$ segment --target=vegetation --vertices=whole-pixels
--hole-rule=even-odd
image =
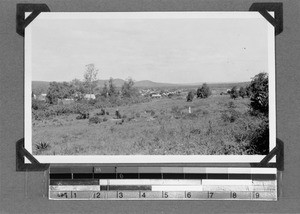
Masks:
[[[204,83],[201,88],[199,88],[198,87],[197,92],[196,95],[197,93],[197,98],[206,98],[210,96],[212,94],[210,89],[206,83]]]
[[[61,82],[63,83],[57,82],[50,82],[50,85],[46,96],[48,104],[56,104],[58,103],[58,99],[62,99],[70,97],[74,95],[75,90],[72,85],[66,82]]]
[[[94,67],[96,66],[93,64],[90,64],[86,65],[86,70],[84,74],[84,82],[86,89],[89,93],[89,94],[93,94],[95,89],[97,85],[96,81],[97,79],[98,69]]]
[[[240,87],[239,94],[240,97],[245,98],[246,95],[247,97],[246,89],[244,87]]]
[[[239,93],[236,86],[235,86],[231,89],[230,93],[230,97],[233,99],[235,99],[239,97]]]
[[[250,93],[251,107],[252,113],[256,114],[259,113],[263,114],[264,116],[268,116],[269,106],[269,101],[268,82],[268,77],[267,73],[260,73],[253,78],[249,86]]]
[[[252,133],[251,146],[255,148],[263,154],[267,154],[269,150],[269,116],[268,118],[269,112],[269,100],[268,81],[268,77],[267,73],[260,73],[254,77],[251,82],[249,86],[250,96],[250,114],[255,117],[262,119],[258,126],[257,131]]]
[[[46,101],[32,99],[33,135],[34,153],[46,155],[72,155],[76,154],[95,155],[141,154],[148,155],[203,155],[226,154],[230,155],[255,154],[267,154],[269,147],[268,94],[268,79],[266,74],[258,74],[252,80],[248,86],[233,85],[230,95],[222,95],[218,92],[213,93],[206,83],[200,88],[187,88],[177,93],[170,93],[170,88],[156,88],[157,94],[165,95],[160,98],[152,98],[146,95],[141,95],[140,91],[136,88],[133,79],[128,79],[119,89],[112,78],[101,88],[97,89],[97,86],[92,84],[96,80],[87,81],[84,76],[85,81],[76,80],[61,83],[53,82],[49,84]],[[83,96],[91,92],[97,93],[95,99],[87,99]],[[61,99],[73,99],[71,103],[66,104],[58,102]],[[195,95],[199,98],[210,98],[208,99],[193,99]],[[144,91],[151,90],[145,87]],[[238,99],[239,96],[247,99]],[[226,92],[226,87],[221,90]]]
[[[194,92],[193,91],[189,91],[186,99],[187,99],[187,102],[192,102],[194,97]]]
[[[40,154],[44,152],[50,148],[50,147],[49,143],[45,142],[40,142],[35,144],[35,149],[37,154]]]
[[[125,80],[123,87],[122,85],[121,93],[123,98],[129,98],[138,96],[138,92],[136,88],[134,88],[134,82],[130,77],[126,82]]]

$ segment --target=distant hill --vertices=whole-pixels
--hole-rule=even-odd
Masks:
[[[230,89],[235,86],[240,87],[245,87],[250,84],[250,80],[249,82],[245,82],[231,83],[207,83],[209,87],[214,88],[226,88]]]
[[[152,88],[157,87],[167,87],[178,86],[178,84],[164,83],[160,83],[147,80],[143,80],[141,81],[136,81],[135,84],[136,87],[145,87],[149,88],[154,87]]]
[[[122,87],[122,85],[123,85],[125,81],[121,79],[113,79],[113,82],[116,87]],[[109,81],[110,80],[98,80],[97,83],[98,87],[103,87],[105,82],[107,83],[107,86]]]
[[[199,87],[203,84],[201,83],[180,84],[164,83],[160,83],[147,80],[144,80],[140,81],[136,81],[135,83],[135,87],[143,88],[147,88],[174,87],[189,87],[187,88],[195,87]],[[50,82],[44,81],[32,81],[32,89],[35,94],[47,93],[48,88]],[[249,81],[250,82],[230,83],[207,83],[210,88],[220,88],[224,89],[225,88],[230,89],[235,86],[240,87],[242,86],[245,87],[251,82]],[[121,88],[125,81],[122,79],[114,79],[114,83],[116,87],[117,87]],[[98,87],[102,88],[103,86],[106,81],[107,85],[109,80],[98,80],[97,83]]]

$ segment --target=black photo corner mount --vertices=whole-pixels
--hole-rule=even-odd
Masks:
[[[35,4],[23,3],[19,3],[16,7],[16,31],[20,36],[24,37],[24,32],[26,27],[42,12],[50,12],[50,11],[49,7],[45,4]],[[16,142],[16,171],[44,171],[48,169],[50,165],[51,164],[42,164],[27,151],[24,146],[24,138],[23,138]],[[25,20],[25,12],[31,12],[31,13]],[[32,163],[25,163],[25,157],[31,162]]]
[[[279,2],[267,2],[265,3],[253,3],[250,8],[249,11],[257,11],[268,21],[274,26],[275,30],[275,35],[279,35],[283,30],[283,3]],[[267,12],[269,11],[273,11],[275,16],[274,18]]]
[[[23,138],[16,142],[16,171],[44,171],[49,169],[50,164],[42,164],[27,151],[24,146],[24,138]],[[25,157],[31,162],[32,163],[25,163]]]
[[[278,171],[283,171],[284,169],[284,144],[280,139],[276,138],[276,145],[262,160],[258,163],[254,163],[250,164],[252,168],[253,167],[268,167],[277,168]],[[270,160],[275,157],[276,154],[276,162],[274,163],[269,163]]]
[[[50,12],[50,11],[49,7],[45,4],[27,4],[19,3],[21,4],[17,4],[16,11],[16,31],[19,35],[24,37],[24,31],[27,26],[42,12]],[[25,12],[31,12],[31,13],[25,20]]]

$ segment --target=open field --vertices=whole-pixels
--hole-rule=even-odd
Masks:
[[[33,142],[33,153],[40,155],[212,155],[233,154],[237,155],[246,154],[258,154],[254,147],[250,145],[259,126],[263,121],[257,117],[250,116],[248,112],[250,100],[240,98],[235,100],[231,99],[229,95],[221,95],[215,94],[206,99],[194,99],[193,102],[186,102],[186,96],[179,96],[168,98],[152,99],[148,102],[112,108],[106,108],[105,111],[110,115],[99,115],[100,109],[95,109],[90,112],[90,118],[94,116],[99,117],[101,122],[96,124],[89,122],[89,119],[76,120],[77,114],[62,115],[43,120],[33,120],[32,136]],[[35,144],[47,143],[48,148],[40,150],[36,149]],[[117,108],[123,118],[118,120],[114,119]],[[189,106],[192,111],[189,113]]]

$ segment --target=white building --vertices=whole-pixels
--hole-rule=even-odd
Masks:
[[[96,99],[96,96],[93,94],[85,94],[84,98],[89,100],[91,99],[95,100],[93,99]]]

